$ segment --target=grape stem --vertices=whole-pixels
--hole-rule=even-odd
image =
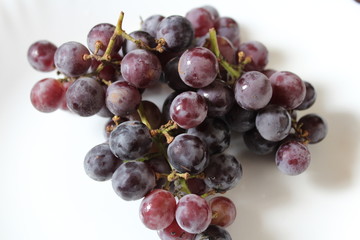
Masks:
[[[142,123],[144,123],[151,131],[152,129],[152,127],[145,114],[145,112],[142,102],[140,102],[140,104],[137,110],[138,113],[140,117]]]

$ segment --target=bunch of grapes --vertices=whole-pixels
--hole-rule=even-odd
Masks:
[[[308,144],[318,143],[326,136],[327,126],[324,120],[316,114],[308,114],[298,119],[297,112],[311,107],[316,99],[316,92],[313,86],[292,72],[267,69],[268,49],[259,41],[241,42],[239,24],[233,18],[220,16],[217,10],[209,5],[189,10],[185,16],[175,15],[170,16],[152,15],[142,22],[141,29],[127,34],[122,27],[124,14],[122,12],[116,25],[105,23],[94,26],[87,35],[87,46],[73,41],[65,43],[58,47],[48,41],[38,41],[31,45],[28,51],[28,62],[37,70],[45,72],[57,70],[59,78],[45,78],[36,83],[31,91],[31,102],[36,109],[42,112],[52,112],[58,109],[67,110],[84,117],[98,115],[109,119],[105,128],[107,140],[89,150],[85,157],[84,166],[87,175],[97,181],[111,180],[114,191],[124,200],[140,200],[140,217],[145,226],[157,231],[161,240],[184,239],[210,239],[227,240],[232,239],[225,228],[234,222],[236,215],[235,204],[222,194],[236,186],[242,175],[242,165],[236,157],[226,153],[232,132],[240,132],[249,150],[259,155],[274,154],[276,166],[285,174],[297,175],[306,170],[310,163]],[[161,111],[154,102],[142,100],[143,91],[166,83],[174,91],[165,99]]]

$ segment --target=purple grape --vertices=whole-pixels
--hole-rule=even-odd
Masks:
[[[161,64],[157,56],[150,52],[146,50],[140,49],[136,49],[126,54],[121,63],[121,73],[124,79],[132,85],[138,88],[147,88],[153,85],[157,81],[158,81],[162,72]]]
[[[144,20],[141,26],[141,30],[142,30],[149,33],[149,34],[155,38],[157,34],[157,29],[159,24],[165,17],[161,15],[152,15]]]
[[[157,33],[156,38],[159,39],[163,38],[166,42],[165,49],[172,52],[180,52],[185,50],[191,45],[194,38],[194,31],[190,22],[184,17],[177,15],[173,15],[163,19],[159,24],[157,28]]]
[[[177,123],[181,128],[187,129],[195,127],[205,120],[208,108],[205,99],[200,95],[195,92],[188,91],[178,94],[174,99],[171,104],[170,109],[170,115],[171,119]]]
[[[204,181],[204,179],[198,178],[190,178],[186,180],[186,182],[187,186],[191,193],[201,196],[201,195],[206,193],[209,190],[207,186]]]
[[[260,71],[264,70],[264,69],[268,63],[268,51],[266,47],[261,43],[257,41],[248,41],[250,42],[245,42],[240,44],[239,51],[245,52],[245,56],[249,56],[251,58],[251,62],[245,65],[245,71]]]
[[[90,54],[89,50],[82,44],[77,42],[71,41],[72,42],[67,42],[61,45],[56,51],[54,57],[54,63],[58,70],[67,76],[72,77],[77,77],[87,72],[91,64],[91,59],[84,60],[84,56]]]
[[[167,152],[171,166],[179,172],[188,172],[192,174],[196,174],[202,172],[208,163],[208,153],[206,144],[198,137],[193,135],[187,134],[184,133],[176,136],[172,142],[168,146]]]
[[[100,23],[102,24],[98,24],[92,28],[89,32],[87,36],[87,45],[91,52],[94,53],[96,48],[95,46],[97,42],[101,42],[100,48],[99,49],[97,53],[97,55],[102,56],[105,52],[111,38],[115,30],[115,26],[111,24],[107,23]],[[117,36],[111,54],[117,53],[120,49],[123,41],[123,39],[121,36]]]
[[[248,131],[255,127],[255,120],[257,112],[256,111],[246,110],[242,108],[237,104],[234,104],[230,111],[225,115],[225,117],[226,121],[230,127],[231,130],[236,132],[241,133]]]
[[[294,109],[298,110],[304,110],[308,109],[315,103],[316,99],[316,93],[315,89],[311,83],[304,81],[304,82],[306,89],[306,93],[305,97],[303,101],[299,106]]]
[[[269,79],[272,85],[273,91],[273,95],[271,101],[272,104],[279,105],[289,110],[294,109],[300,105],[304,101],[306,94],[306,90],[305,83],[295,74],[290,72],[284,71],[273,73]]]
[[[122,163],[120,166],[114,173],[112,177],[112,185],[115,192],[123,199],[127,201],[133,200],[137,200],[142,198],[155,187],[155,177],[154,173],[149,166],[147,166],[144,162],[136,161],[131,161]]]
[[[233,106],[235,102],[234,93],[232,89],[223,81],[219,79],[217,79],[209,85],[205,87],[198,90],[197,93],[205,98],[208,104],[208,116],[213,117],[219,117],[223,116],[228,113]]]
[[[101,79],[105,79],[105,80],[114,82],[117,78],[119,76],[117,76],[118,74],[114,66],[115,65],[107,64],[106,64],[101,71],[97,73],[97,76]],[[91,65],[89,71],[90,72],[95,72],[98,67],[101,63],[102,62],[95,59],[92,59]]]
[[[229,147],[230,143],[230,130],[226,122],[220,118],[207,118],[199,125],[197,127],[188,129],[187,133],[198,137],[209,147],[209,152],[212,156],[212,154],[220,153],[224,151]]]
[[[208,33],[210,28],[214,27],[214,21],[213,17],[210,12],[203,8],[194,8],[192,9],[186,13],[185,17],[190,21],[194,29],[195,35],[195,37],[199,37],[203,36]]]
[[[280,171],[288,175],[297,175],[305,171],[308,167],[310,163],[311,158],[310,153],[307,146],[299,142],[295,141],[290,141],[280,145],[277,151],[275,161],[277,166]]]
[[[68,108],[73,112],[81,116],[85,117],[94,115],[99,112],[105,103],[105,93],[102,85],[96,80],[92,78],[86,77],[81,77],[76,80],[68,89],[66,93],[66,100]]]
[[[141,101],[141,95],[138,89],[126,82],[122,81],[116,81],[110,85],[107,89],[106,94],[106,105],[111,112],[115,115],[124,117],[132,113],[136,110],[139,105]]]
[[[61,83],[55,79],[51,78],[46,78],[37,82],[33,87],[30,94],[30,99],[32,104],[38,111],[46,113],[53,112],[59,108],[65,93],[65,89]]]
[[[168,226],[168,227],[161,230],[158,230],[158,235],[161,240],[193,240],[195,235],[191,233],[189,233],[182,229],[175,220]]]
[[[196,88],[200,88],[205,87],[212,83],[215,80],[219,70],[218,62],[216,57],[209,49],[202,47],[196,47],[187,50],[182,54],[179,60],[178,70],[181,78],[187,85]]]
[[[152,138],[149,129],[142,122],[138,121],[127,121],[120,124],[112,131],[110,135],[109,142],[110,148],[114,155],[121,159],[126,160],[133,160],[138,158],[149,152],[152,146]]]
[[[183,197],[179,200],[175,214],[176,220],[180,227],[187,232],[196,234],[202,232],[207,229],[211,221],[211,210],[206,200],[197,195],[193,194],[188,194]]]
[[[86,155],[84,161],[84,168],[87,175],[91,178],[97,181],[105,181],[110,179],[117,168],[122,164],[122,160],[115,157],[111,151],[108,143],[104,143],[97,145],[88,151]]]
[[[178,70],[179,57],[176,57],[167,62],[164,68],[164,73],[165,81],[168,85],[171,88],[176,91],[182,92],[185,91],[189,91],[194,89],[184,83],[180,77]]]
[[[217,35],[224,37],[231,41],[235,48],[238,48],[240,44],[240,29],[238,24],[233,18],[227,17],[219,17],[216,21],[214,25]]]
[[[243,137],[245,144],[250,151],[256,154],[260,155],[264,155],[269,154],[275,152],[277,147],[279,146],[278,142],[269,141],[263,138],[255,127],[253,129],[244,133]]]
[[[162,117],[160,109],[156,106],[153,102],[144,100],[145,101],[141,101],[142,107],[143,105],[143,112],[152,129],[156,129],[160,127],[162,123]],[[134,120],[141,121],[141,119],[137,111],[136,111],[131,114],[126,116],[129,120],[133,121]]]
[[[217,41],[220,53],[224,60],[229,63],[235,65],[237,60],[237,54],[236,50],[231,42],[226,38],[221,36],[217,36]],[[209,37],[209,35],[206,36],[206,37],[201,40],[200,39],[199,46],[205,47],[209,49],[211,49],[211,43]],[[221,65],[219,69],[223,69]]]
[[[197,234],[194,240],[232,240],[231,236],[228,231],[224,228],[216,225],[210,225],[205,231],[199,234]]]
[[[170,119],[171,121],[170,112],[170,108],[172,103],[176,96],[180,94],[179,92],[172,92],[166,97],[163,103],[162,110],[162,119],[164,123],[167,123]]]
[[[33,68],[39,71],[45,72],[49,72],[54,70],[55,68],[54,59],[54,55],[57,48],[54,44],[46,40],[40,40],[42,41],[37,41],[30,46],[27,53],[27,57],[28,61]]]
[[[229,198],[222,196],[217,196],[211,199],[210,198],[209,204],[212,211],[213,218],[211,224],[223,227],[227,227],[231,225],[235,220],[237,212],[236,209],[235,205]]]
[[[138,31],[131,32],[129,35],[135,39],[140,40],[145,44],[150,47],[152,48],[156,47],[157,44],[155,38],[147,32],[138,30]],[[122,51],[124,55],[125,55],[131,51],[137,49],[139,49],[139,47],[133,42],[125,39],[122,46]]]
[[[310,144],[314,144],[319,142],[323,140],[326,137],[327,133],[327,124],[324,120],[324,119],[319,116],[315,114],[307,114],[299,119],[298,124],[301,128],[302,130],[307,132],[308,133],[307,140],[308,138]]]
[[[208,11],[211,15],[213,19],[213,20],[217,20],[219,18],[219,14],[218,10],[214,7],[210,5],[206,5],[201,7]]]
[[[149,166],[150,166],[153,171],[157,173],[168,174],[172,173],[171,172],[171,168],[168,162],[164,157],[160,156],[159,157],[155,157],[150,159],[144,162]],[[156,180],[156,184],[155,188],[163,188],[167,181],[167,179],[165,178],[160,178]]]
[[[272,95],[272,88],[271,84],[269,80],[265,75],[260,72],[256,71],[251,71],[243,74],[235,83],[235,88],[234,90],[236,102],[243,108],[249,110],[258,110],[263,108],[270,102]]]
[[[222,153],[220,154],[214,155],[210,157],[209,164],[204,171],[205,175],[205,182],[207,186],[211,188],[221,192],[223,191],[227,191],[235,187],[239,181],[242,175],[242,166],[234,156],[227,154]]]

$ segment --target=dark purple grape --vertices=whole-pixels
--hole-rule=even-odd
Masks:
[[[163,103],[162,110],[162,119],[163,123],[167,123],[170,119],[171,121],[170,112],[170,108],[173,101],[178,94],[180,94],[180,92],[172,92],[166,97]]]
[[[308,167],[310,163],[311,158],[310,153],[307,146],[299,142],[295,141],[290,141],[280,145],[277,151],[275,161],[277,166],[280,171],[288,175],[297,175],[305,171]]]
[[[267,76],[269,78],[270,78],[272,74],[276,73],[278,71],[271,69],[265,69],[261,71],[261,72]]]
[[[153,85],[157,81],[158,81],[161,75],[162,71],[161,63],[160,62],[156,55],[146,50],[142,49],[136,49],[126,54],[121,63],[121,73],[124,79],[132,85],[138,88],[147,88]]]
[[[157,34],[157,29],[159,24],[165,17],[161,15],[152,15],[144,20],[141,26],[141,30],[148,32],[149,34],[155,38]]]
[[[179,60],[178,70],[181,79],[189,86],[196,88],[200,88],[205,87],[212,83],[215,80],[219,70],[218,62],[216,57],[209,49],[202,47],[197,47],[186,50],[182,55]]]
[[[126,160],[133,160],[138,158],[149,152],[152,146],[152,138],[149,130],[146,125],[139,121],[127,121],[120,124],[112,131],[110,135],[109,142],[110,147],[113,154],[121,159]]]
[[[162,117],[160,109],[156,106],[153,102],[144,100],[145,101],[141,101],[141,102],[144,112],[143,112],[152,129],[156,129],[160,127],[162,123]],[[137,111],[136,111],[131,114],[126,116],[129,120],[134,121],[134,120],[141,121],[141,119]]]
[[[132,113],[136,110],[139,105],[141,101],[141,94],[137,88],[124,81],[116,81],[110,85],[107,89],[106,94],[106,105],[111,112],[115,115],[124,117]]]
[[[215,23],[214,26],[217,33],[217,35],[224,37],[231,41],[235,48],[238,48],[240,44],[240,29],[238,24],[233,18],[227,17],[219,17]]]
[[[220,118],[207,118],[199,125],[197,127],[188,129],[187,133],[198,137],[208,146],[209,152],[212,156],[212,154],[220,153],[224,151],[229,147],[230,143],[230,130],[226,122]]]
[[[190,22],[184,17],[177,15],[173,15],[163,19],[159,24],[157,28],[157,33],[156,38],[159,39],[163,38],[166,42],[165,49],[172,52],[180,52],[186,49],[191,45],[194,38],[194,31]]]
[[[210,5],[206,5],[201,7],[208,11],[211,15],[213,19],[213,20],[217,20],[219,18],[219,14],[218,10],[214,7]]]
[[[210,157],[209,165],[204,169],[205,177],[205,182],[207,186],[220,192],[229,190],[235,187],[239,181],[242,175],[242,167],[238,160],[232,155],[226,154],[221,153],[221,154],[214,155]]]
[[[40,40],[42,41],[37,41],[30,46],[27,53],[27,58],[30,65],[35,69],[39,71],[45,72],[49,72],[54,70],[55,68],[54,59],[54,55],[57,48],[54,44],[46,40]]]
[[[187,129],[195,127],[201,123],[206,118],[207,112],[208,106],[207,108],[206,100],[200,95],[195,92],[188,91],[178,94],[174,99],[170,107],[170,115],[171,119],[175,122],[182,128]]]
[[[232,240],[231,236],[228,231],[224,228],[216,225],[210,225],[205,231],[199,234],[197,234],[194,240]]]
[[[180,77],[178,70],[179,57],[176,57],[167,62],[164,68],[164,73],[165,81],[168,85],[171,88],[176,91],[182,92],[185,91],[189,91],[194,89],[184,83]]]
[[[255,127],[255,120],[257,112],[256,111],[246,110],[242,108],[237,104],[234,104],[230,111],[225,115],[226,122],[227,122],[230,127],[231,130],[237,132],[242,133],[250,130]]]
[[[100,23],[102,24],[98,24],[92,28],[89,32],[87,36],[87,45],[91,52],[95,53],[96,48],[95,46],[97,42],[101,43],[100,47],[97,53],[97,55],[102,56],[105,52],[111,38],[115,30],[115,26],[111,24],[107,23]],[[122,36],[117,36],[111,54],[113,54],[119,51],[121,47],[123,40]]]
[[[217,79],[209,85],[205,87],[198,90],[197,93],[205,98],[208,104],[208,116],[213,117],[219,117],[223,116],[228,113],[233,106],[235,102],[234,93],[232,89],[223,81],[219,79]]]
[[[144,162],[149,166],[150,166],[153,171],[157,173],[168,174],[172,173],[171,172],[171,168],[169,164],[165,158],[161,156],[157,157],[154,157]],[[167,181],[167,179],[165,178],[160,178],[156,180],[156,184],[155,188],[163,188]]]
[[[96,80],[92,78],[86,77],[81,77],[76,80],[69,88],[66,93],[66,100],[68,108],[73,112],[81,116],[90,116],[94,115],[99,112],[105,103],[105,93],[102,85]]]
[[[37,82],[33,87],[30,94],[30,99],[32,104],[38,111],[46,113],[52,112],[58,109],[63,100],[63,97],[65,93],[65,90],[61,82],[57,81],[56,79],[50,78],[46,78]]]
[[[201,195],[206,193],[209,190],[207,186],[204,181],[204,179],[198,178],[190,178],[186,180],[186,182],[187,186],[191,193],[201,196]]]
[[[100,79],[104,79],[108,81],[112,81],[112,82],[116,80],[118,76],[117,76],[118,74],[114,66],[110,64],[106,64],[101,71],[97,73],[97,75]],[[92,62],[90,67],[89,72],[95,72],[98,67],[101,63],[102,62],[95,60],[97,59],[92,59]]]
[[[235,87],[234,91],[235,95],[235,98],[237,102],[242,108],[250,110],[258,110],[263,108],[270,102],[272,95],[272,88],[271,84],[269,80],[265,75],[260,72],[256,71],[251,71],[243,74],[235,83]]]
[[[84,168],[87,175],[91,178],[97,181],[105,181],[110,179],[117,168],[122,164],[122,160],[115,157],[111,151],[108,143],[104,143],[97,145],[88,151],[86,155],[84,161]]]
[[[190,134],[183,133],[176,136],[172,142],[168,145],[167,153],[169,158],[169,162],[173,168],[182,173],[188,172],[192,174],[196,174],[202,172],[207,165],[209,160],[208,156],[208,152],[206,144],[198,137]]]
[[[220,53],[224,60],[229,63],[235,65],[237,60],[237,54],[236,50],[231,42],[226,38],[221,36],[217,36],[217,41]],[[209,37],[209,35],[206,36],[206,37],[202,39],[202,42],[200,39],[199,46],[205,47],[209,49],[211,49],[211,43]],[[224,69],[221,67],[220,65],[220,69]]]
[[[253,129],[244,133],[243,137],[245,144],[250,151],[256,154],[260,155],[264,155],[269,154],[275,152],[277,147],[278,147],[278,142],[269,141],[263,138],[255,127]]]
[[[54,63],[58,70],[67,76],[72,77],[76,77],[81,75],[87,72],[91,64],[91,59],[84,59],[84,56],[90,54],[89,50],[82,44],[77,42],[71,41],[72,42],[67,42],[61,45],[56,51],[54,57]]]
[[[214,27],[214,19],[210,12],[203,8],[194,8],[192,9],[186,13],[185,17],[190,21],[194,29],[195,35],[195,37],[199,37],[203,36],[208,33],[210,28]]]
[[[273,91],[273,95],[271,101],[272,104],[279,105],[289,110],[294,109],[300,105],[304,101],[306,94],[306,89],[305,84],[296,74],[289,72],[285,71],[281,71],[273,74],[269,79],[272,85]]]
[[[290,133],[291,127],[291,118],[289,113],[283,107],[275,105],[268,105],[267,107],[259,111],[256,117],[255,121],[256,127],[260,134],[263,138],[269,141],[273,141],[275,142],[283,140]]]
[[[222,196],[217,196],[211,199],[210,198],[209,204],[212,211],[213,218],[211,224],[223,227],[227,227],[231,225],[235,220],[237,212],[236,209],[235,204],[229,198]]]
[[[308,109],[315,103],[317,94],[316,93],[315,89],[311,83],[304,81],[304,82],[306,89],[306,93],[305,97],[303,101],[299,106],[294,109],[298,110],[304,110]]]
[[[131,161],[122,163],[117,169],[114,173],[112,177],[112,185],[115,192],[123,199],[127,201],[133,200],[137,200],[142,198],[155,187],[155,177],[154,173],[149,166],[147,166],[144,162],[136,161]]]
[[[309,143],[313,144],[317,143],[321,141],[326,137],[327,133],[327,124],[324,119],[319,116],[315,114],[307,114],[299,119],[298,124],[301,128],[302,130],[307,132],[308,134],[307,138],[309,141]]]
[[[266,47],[261,42],[255,41],[249,41],[240,44],[239,51],[245,52],[245,56],[247,56],[251,58],[251,62],[245,65],[245,71],[260,71],[264,70],[264,69],[268,63],[268,51]]]
[[[109,138],[111,133],[117,126],[117,124],[120,124],[126,121],[128,121],[128,119],[123,117],[121,117],[117,122],[116,124],[112,118],[109,120],[108,121],[105,125],[104,130],[104,135],[107,140]]]
[[[168,226],[168,227],[158,231],[158,235],[161,240],[193,240],[195,235],[191,233],[189,233],[182,229],[175,220]]]
[[[135,39],[140,40],[145,44],[150,47],[152,48],[156,47],[157,44],[155,38],[147,32],[138,30],[138,31],[131,32],[129,35]],[[131,51],[137,49],[139,49],[139,46],[133,42],[125,39],[122,46],[122,51],[124,55],[125,55]]]

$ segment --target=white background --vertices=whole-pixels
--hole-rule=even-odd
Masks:
[[[87,177],[83,169],[83,158],[89,149],[104,141],[103,128],[106,120],[99,117],[82,118],[62,111],[49,114],[37,112],[29,101],[30,88],[40,79],[56,75],[36,72],[27,64],[26,53],[28,46],[36,40],[47,39],[58,45],[71,40],[85,43],[87,33],[93,25],[104,22],[116,23],[120,10],[125,12],[124,29],[130,32],[139,28],[140,17],[145,18],[153,14],[171,15],[176,14],[184,15],[191,8],[209,4],[216,6],[222,16],[230,16],[237,20],[241,28],[242,41],[255,40],[263,42],[270,52],[270,68],[292,71],[313,84],[318,92],[317,102],[308,112],[314,112],[324,117],[330,126],[326,140],[310,147],[312,154],[312,163],[304,174],[294,177],[285,176],[277,170],[272,158],[256,157],[244,151],[239,139],[233,140],[230,152],[236,155],[243,165],[244,175],[238,186],[226,194],[236,203],[238,215],[234,224],[228,228],[234,240],[244,239],[255,240],[295,240],[314,239],[319,240],[360,239],[360,169],[359,158],[360,80],[359,76],[360,66],[360,5],[353,0],[313,0],[291,1],[287,0],[189,1],[154,1],[136,0],[132,1],[18,0],[0,0],[0,232],[0,240],[68,240],[141,239],[153,240],[158,239],[156,232],[144,228],[138,217],[139,201],[125,202],[114,193],[110,182],[96,182]],[[161,95],[167,89],[161,89],[154,101],[161,107]]]

